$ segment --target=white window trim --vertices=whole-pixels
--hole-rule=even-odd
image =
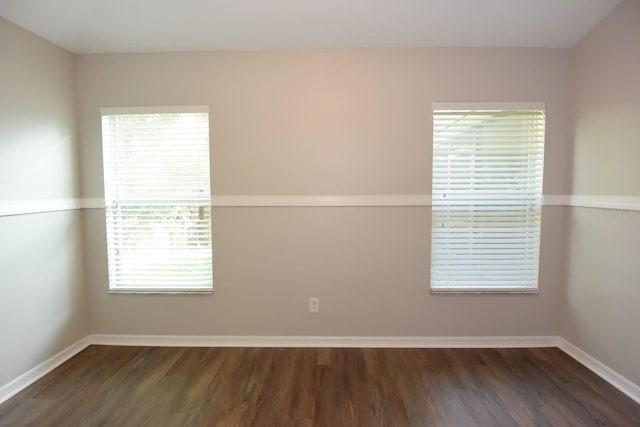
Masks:
[[[152,106],[130,107],[101,107],[101,116],[106,115],[142,114],[159,114],[182,113],[209,113],[210,109],[208,105],[176,105],[172,106]]]
[[[466,110],[464,109],[477,110],[546,110],[546,103],[542,101],[524,102],[510,102],[512,101],[502,102],[498,101],[494,102],[460,102],[438,101],[432,102],[432,112],[435,110]]]
[[[210,295],[214,293],[214,289],[213,284],[205,286],[149,286],[141,287],[120,285],[112,289],[109,278],[108,294],[139,294],[148,295],[152,294],[173,295],[187,295],[191,294]],[[210,113],[210,107],[207,105],[175,105],[171,106],[146,106],[124,107],[102,107],[100,110],[100,117],[107,115],[148,114],[194,113]],[[170,199],[162,199],[166,202],[177,201]],[[207,203],[211,210],[211,198]],[[213,260],[213,241],[212,243],[212,262]],[[182,203],[190,200],[178,200]],[[198,203],[203,202],[198,199]],[[105,200],[105,210],[107,208]]]
[[[432,125],[433,123],[433,112],[436,110],[541,110],[546,111],[546,103],[542,101],[523,102],[519,101],[513,102],[503,102],[499,101],[485,102],[466,101],[462,102],[452,101],[436,101],[432,103]],[[442,287],[434,288],[430,285],[430,294],[511,294],[538,295],[540,288],[540,264],[542,229],[540,224],[540,237],[538,251],[538,265],[537,284],[535,288],[503,287],[450,287],[446,288]],[[541,216],[542,214],[542,207],[545,206],[542,185],[541,187]],[[543,155],[542,173],[544,182],[544,168],[545,164]],[[545,146],[546,144],[546,135],[545,137]],[[432,261],[430,258],[430,266]]]

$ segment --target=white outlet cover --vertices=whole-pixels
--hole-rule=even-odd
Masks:
[[[319,311],[319,298],[315,297],[311,297],[310,299],[309,297],[309,312],[314,313],[318,313]]]

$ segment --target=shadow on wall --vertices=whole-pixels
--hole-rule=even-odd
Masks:
[[[3,243],[0,247],[0,258],[3,264],[0,273],[0,339],[12,351],[0,352],[0,384],[10,381],[86,335],[86,316],[82,278],[82,254],[80,244],[80,211],[63,211],[59,212],[4,217],[0,218],[0,233],[3,237]]]

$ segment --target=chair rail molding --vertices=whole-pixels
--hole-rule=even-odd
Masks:
[[[93,208],[104,208],[104,200],[99,198],[52,198],[50,199],[14,200],[0,200],[0,217],[5,216],[32,214]]]
[[[360,195],[214,195],[210,203],[213,208],[242,207],[391,207],[431,207],[431,194],[390,194],[384,195],[362,194]],[[7,216],[44,213],[69,210],[90,209],[102,209],[106,206],[103,198],[53,198],[51,199],[17,200],[0,200],[0,217]],[[640,196],[577,195],[545,194],[543,198],[543,206],[575,207],[632,211],[640,211]]]

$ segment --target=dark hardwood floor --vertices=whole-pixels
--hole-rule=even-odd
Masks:
[[[318,349],[270,348],[167,348],[91,346],[0,406],[0,426],[380,426],[640,426],[640,406],[559,350],[553,348],[531,349]]]

